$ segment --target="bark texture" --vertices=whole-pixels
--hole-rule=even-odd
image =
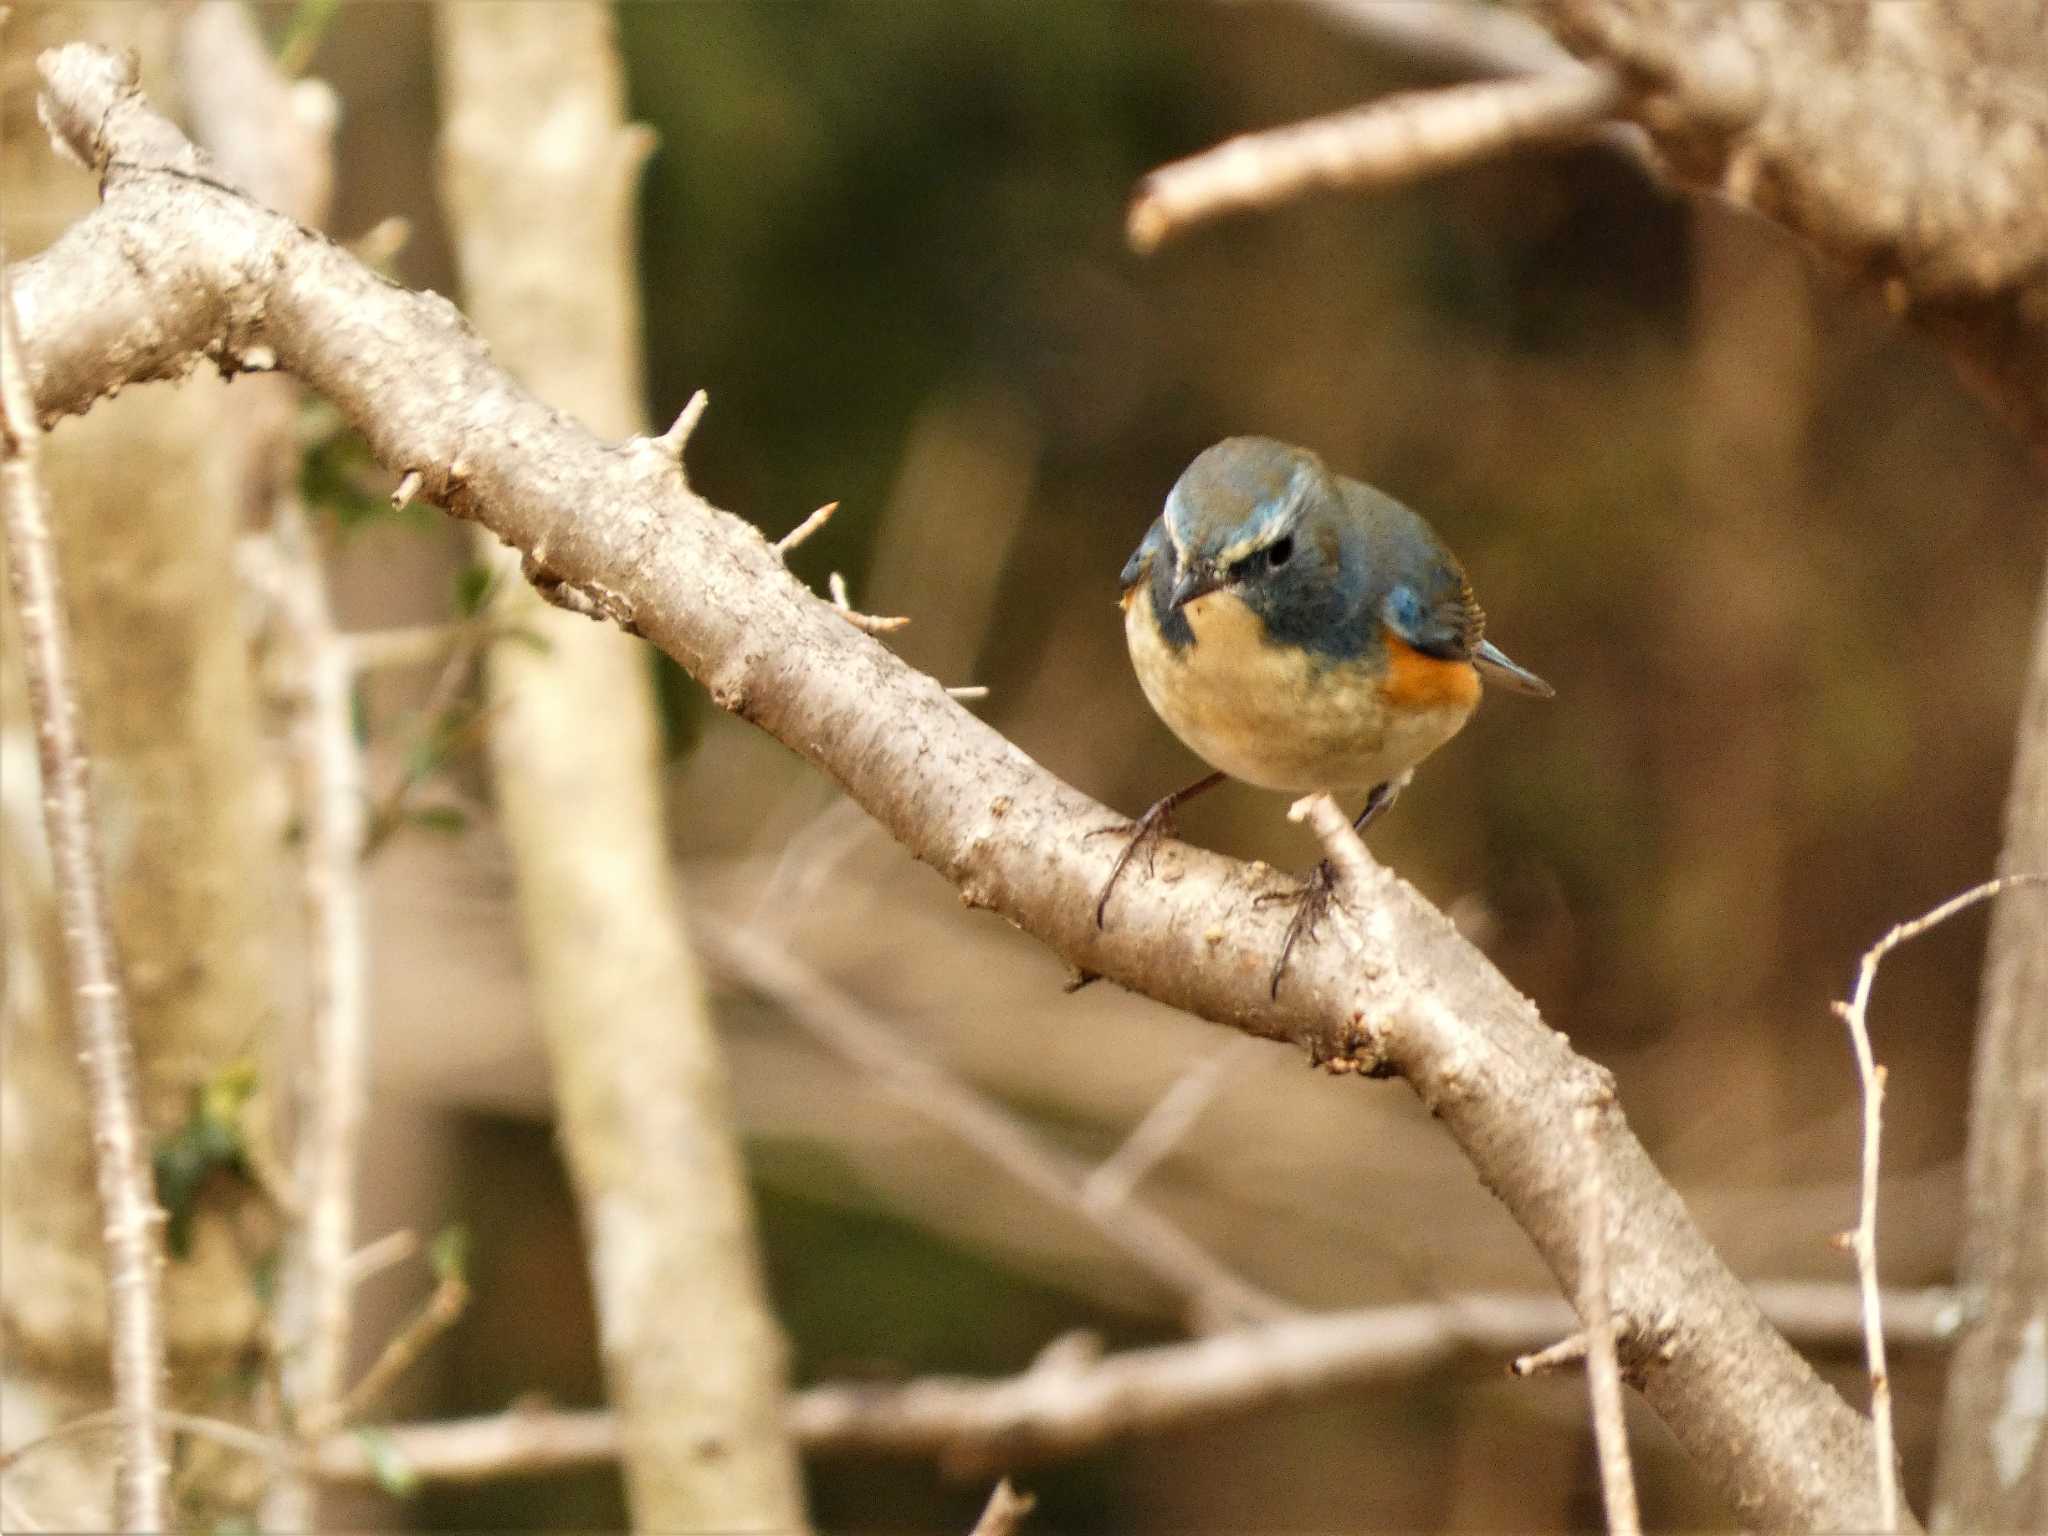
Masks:
[[[491,760],[502,824],[514,858],[525,953],[552,1067],[562,1140],[581,1204],[634,1521],[646,1530],[798,1530],[805,1523],[797,1460],[783,1420],[784,1347],[765,1294],[747,1183],[729,1108],[726,1076],[668,855],[658,777],[659,730],[647,649],[619,631],[546,606],[519,577],[517,553],[498,548],[505,621],[539,634],[546,650],[501,643],[488,656]],[[500,361],[599,433],[625,435],[641,426],[641,348],[635,246],[636,185],[652,135],[623,121],[623,84],[608,4],[458,3],[439,8],[437,42],[444,103],[443,184],[468,309]]]
[[[1968,1161],[1968,1230],[1960,1269],[1969,1320],[1951,1365],[1935,1491],[1934,1524],[1944,1531],[2048,1530],[2048,888],[2021,887],[2002,896],[1993,911],[1980,1010]],[[2048,590],[2044,590],[2006,815],[2006,838],[1999,872],[2048,871]]]

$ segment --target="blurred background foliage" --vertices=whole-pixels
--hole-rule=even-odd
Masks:
[[[892,644],[951,683],[987,683],[986,716],[1054,771],[1128,813],[1191,777],[1196,765],[1147,711],[1123,656],[1114,575],[1186,459],[1225,433],[1295,439],[1423,509],[1466,560],[1501,643],[1559,687],[1554,704],[1495,697],[1374,834],[1375,850],[1447,908],[1580,1048],[1615,1068],[1631,1121],[1746,1274],[1847,1278],[1826,1238],[1852,1219],[1856,1081],[1828,1005],[1878,932],[1992,870],[2028,623],[2044,569],[2041,493],[2014,446],[1927,346],[1764,227],[1662,195],[1611,149],[1515,159],[1370,200],[1326,198],[1202,231],[1144,261],[1122,245],[1123,206],[1145,169],[1223,138],[1421,82],[1311,12],[1282,4],[726,3],[622,6],[634,111],[658,130],[642,229],[649,414],[664,423],[698,386],[713,402],[689,453],[694,484],[775,536],[827,499],[844,510],[794,561],[807,580],[844,571],[861,606],[915,618]],[[818,1053],[771,1010],[732,998],[725,1009],[775,1289],[799,1380],[1018,1369],[1062,1329],[1088,1325],[1120,1344],[1173,1335],[1172,1306],[1085,1235]],[[780,749],[720,716],[668,665],[677,852],[694,897],[733,914],[780,911],[795,944],[962,1072],[1076,1149],[1101,1153],[1219,1033],[1100,988],[1068,1001],[1051,960],[955,902]],[[481,823],[459,838],[399,837],[376,863],[381,1117],[366,1226],[460,1216],[475,1233],[473,1312],[413,1384],[407,1412],[488,1411],[527,1391],[588,1403],[600,1392],[577,1229],[545,1125],[540,1060],[520,997],[503,860]],[[1591,1460],[1572,1383],[1505,1384],[1483,1361],[1459,1371],[1128,1445],[1023,1478],[1043,1499],[1034,1530],[1501,1528],[1598,1523]],[[1313,1305],[1548,1282],[1460,1161],[1397,1087],[1325,1081],[1274,1050],[1236,1081],[1146,1192],[1263,1285]],[[1956,922],[1887,966],[1875,1026],[1889,1065],[1885,1261],[1899,1284],[1950,1276],[1982,915]],[[344,99],[337,234],[409,215],[402,281],[453,291],[434,200],[435,103],[424,8],[387,3],[336,9],[309,62]],[[445,616],[463,534],[434,520],[377,518],[339,543],[345,616],[360,625]],[[966,1529],[987,1488],[922,1464],[835,1461],[814,1467],[815,1516],[832,1530]],[[619,1522],[616,1482],[593,1476],[420,1497],[408,1517],[435,1529]],[[1186,814],[1190,839],[1292,868],[1314,857],[1277,797],[1232,787]],[[1650,1520],[1692,1526],[1726,1519],[1646,1416],[1635,1419]],[[1911,1356],[1896,1371],[1910,1492],[1924,1492],[1939,1362]],[[426,680],[372,690],[370,729],[404,709]],[[474,762],[445,768],[458,804],[483,793]]]

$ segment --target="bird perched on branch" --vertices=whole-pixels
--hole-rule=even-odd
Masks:
[[[1367,791],[1360,831],[1391,804],[1419,762],[1461,730],[1480,699],[1483,678],[1517,692],[1550,698],[1553,688],[1484,639],[1484,617],[1460,565],[1418,513],[1366,484],[1333,473],[1310,451],[1260,437],[1234,437],[1208,448],[1189,465],[1121,575],[1126,636],[1137,678],[1154,709],[1182,741],[1218,771],[1158,801],[1136,823],[1097,901],[1096,921],[1103,925],[1111,893],[1139,848],[1172,831],[1174,808],[1229,777],[1292,793]],[[1315,925],[1333,886],[1326,861],[1306,884],[1269,982],[1274,997],[1295,942]]]

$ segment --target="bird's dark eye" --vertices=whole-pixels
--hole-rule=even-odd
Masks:
[[[1276,570],[1286,565],[1291,558],[1294,551],[1294,540],[1290,534],[1275,541],[1267,548],[1266,557],[1269,567]]]

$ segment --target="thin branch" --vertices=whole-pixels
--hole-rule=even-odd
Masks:
[[[696,921],[698,941],[717,970],[776,1002],[814,1038],[863,1069],[908,1108],[980,1151],[1026,1188],[1088,1222],[1102,1236],[1186,1300],[1191,1323],[1199,1329],[1292,1316],[1297,1310],[1239,1276],[1151,1207],[1127,1201],[1108,1206],[1088,1198],[1089,1172],[1079,1160],[1051,1145],[1022,1119],[945,1069],[779,945],[766,942],[738,926],[701,914]]]
[[[819,507],[789,532],[775,542],[774,547],[778,554],[785,557],[821,529],[838,510],[840,503],[836,500]]]
[[[389,503],[393,511],[403,511],[412,503],[422,487],[425,477],[415,469],[406,471],[390,495]]]
[[[835,571],[828,577],[828,589],[832,607],[854,627],[870,635],[880,635],[890,633],[908,626],[911,621],[908,616],[892,616],[872,615],[854,609],[851,604],[847,584],[842,574]]]
[[[1877,1262],[1876,1235],[1882,1108],[1887,1070],[1875,1060],[1868,1028],[1868,1007],[1878,968],[1890,952],[1961,912],[2014,886],[2048,882],[2048,874],[2020,873],[1988,880],[1942,903],[1917,918],[1896,925],[1863,955],[1850,1001],[1833,1005],[1849,1030],[1863,1092],[1863,1115],[1859,1220],[1847,1240],[1857,1266],[1865,1323],[1865,1342],[1869,1373],[1880,1530],[1891,1533],[1899,1528],[1900,1510],[1891,1400]]]
[[[1557,1297],[1476,1293],[1431,1303],[1364,1309],[1262,1324],[1197,1340],[1097,1356],[1056,1343],[1019,1376],[993,1379],[928,1377],[899,1384],[826,1384],[794,1393],[787,1408],[793,1434],[813,1454],[890,1454],[940,1457],[951,1471],[970,1473],[1081,1454],[1112,1441],[1436,1367],[1466,1355],[1498,1356],[1548,1338],[1569,1326],[1573,1311]],[[615,1422],[608,1412],[556,1411],[516,1405],[502,1413],[463,1420],[384,1426],[379,1432],[421,1481],[468,1483],[610,1462],[619,1455]],[[1854,1286],[1759,1285],[1758,1298],[1812,1347],[1852,1346],[1861,1336],[1860,1302]],[[1937,1346],[1951,1337],[1954,1295],[1938,1291],[1893,1293],[1890,1317],[1925,1330],[1895,1338]],[[362,1483],[375,1476],[368,1455],[354,1434],[323,1439],[314,1453],[321,1476]]]
[[[268,1458],[293,1454],[291,1445],[273,1436],[229,1421],[164,1409],[155,1418],[167,1432],[193,1435],[233,1449]],[[44,1450],[84,1434],[117,1428],[126,1421],[120,1408],[107,1408],[72,1419],[12,1449],[0,1453],[0,1473]]]
[[[156,1531],[165,1527],[167,1467],[160,1422],[165,1365],[159,1233],[164,1217],[155,1197],[141,1116],[134,1051],[112,935],[92,801],[91,767],[79,729],[77,693],[49,515],[38,466],[41,433],[27,377],[11,281],[0,250],[0,515],[4,515],[6,561],[21,633],[22,659],[35,725],[46,831],[62,925],[72,1004],[91,1105],[98,1191],[104,1222],[109,1342],[115,1402],[124,1417],[115,1475],[116,1515],[124,1531]]]
[[[1476,82],[1390,96],[1360,107],[1232,140],[1149,173],[1140,184],[1127,217],[1127,235],[1132,248],[1146,253],[1195,225],[1229,213],[1270,207],[1319,189],[1361,190],[1406,182],[1526,146],[1567,142],[1586,135],[1620,105],[1623,93],[1617,76],[1603,68],[1579,68],[1529,76]]]
[[[303,1225],[289,1245],[277,1317],[289,1410],[297,1417],[319,1423],[340,1391],[349,1338],[355,1191],[368,1078],[367,941],[360,867],[365,841],[364,782],[352,711],[353,674],[348,650],[333,626],[318,550],[296,495],[281,481],[273,516],[279,628],[291,679],[286,698],[289,746],[299,788],[303,837],[301,881],[312,967],[308,1019],[309,1054],[301,1070],[294,1190],[304,1209]]]
[[[1341,1312],[1109,1356],[1056,1340],[1022,1377],[981,1380],[942,1377],[936,1398],[926,1383],[822,1385],[794,1395],[789,1406],[791,1428],[814,1453],[951,1453],[961,1463],[983,1465],[1075,1454],[1124,1435],[1169,1429],[1182,1422],[1255,1408],[1271,1401],[1423,1371],[1463,1355],[1499,1355],[1552,1336],[1570,1323],[1572,1310],[1555,1296],[1476,1292],[1429,1303]],[[461,1483],[602,1464],[618,1457],[616,1423],[608,1411],[558,1411],[520,1402],[500,1413],[459,1420],[378,1426],[378,1432],[422,1481]],[[1862,1338],[1861,1295],[1850,1285],[1776,1281],[1755,1287],[1766,1313],[1810,1349],[1855,1346]],[[358,1435],[340,1430],[308,1448],[222,1421],[166,1413],[165,1426],[268,1458],[301,1456],[323,1477],[346,1482],[370,1482],[377,1474]],[[1902,1346],[1942,1347],[1954,1337],[1960,1305],[1954,1291],[1938,1288],[1888,1293],[1885,1312],[1893,1341]],[[82,1417],[0,1455],[2,1472],[48,1445],[120,1421],[111,1408]],[[1107,1414],[1089,1373],[1104,1371],[1141,1413]],[[1077,1386],[1063,1394],[1044,1394],[1043,1381],[1052,1373]],[[1033,1416],[1006,1427],[1002,1414],[1022,1401]],[[1020,1398],[1016,1384],[1035,1373],[1041,1386]],[[955,1417],[941,1427],[933,1403],[951,1404]]]
[[[1014,1536],[1021,1528],[1024,1519],[1036,1506],[1036,1497],[1030,1494],[1018,1492],[1005,1477],[998,1482],[984,1511],[974,1527],[971,1536]]]
[[[431,1344],[458,1321],[466,1309],[470,1295],[468,1284],[460,1275],[443,1275],[423,1305],[387,1342],[377,1358],[345,1396],[324,1405],[319,1412],[304,1416],[301,1427],[304,1439],[315,1440],[356,1419],[403,1375]]]
[[[1517,1356],[1510,1364],[1510,1373],[1518,1377],[1529,1377],[1552,1372],[1586,1361],[1589,1349],[1588,1334],[1584,1331],[1578,1331],[1540,1349]]]
[[[1640,1536],[1641,1522],[1629,1453],[1616,1339],[1616,1319],[1612,1316],[1609,1295],[1606,1183],[1598,1130],[1598,1110],[1590,1105],[1581,1109],[1576,1121],[1584,1146],[1584,1166],[1580,1196],[1583,1213],[1583,1253],[1579,1289],[1579,1311],[1585,1323],[1587,1372],[1597,1450],[1609,1530],[1616,1536]]]
[[[1082,1200],[1101,1213],[1108,1213],[1127,1200],[1139,1182],[1182,1141],[1219,1092],[1229,1072],[1244,1062],[1257,1047],[1253,1041],[1241,1036],[1224,1043],[1184,1071],[1156,1101],[1120,1145],[1089,1174],[1080,1192]]]
[[[420,1239],[411,1228],[399,1228],[358,1248],[349,1258],[347,1268],[351,1285],[359,1287],[371,1279],[411,1257],[420,1250]]]

